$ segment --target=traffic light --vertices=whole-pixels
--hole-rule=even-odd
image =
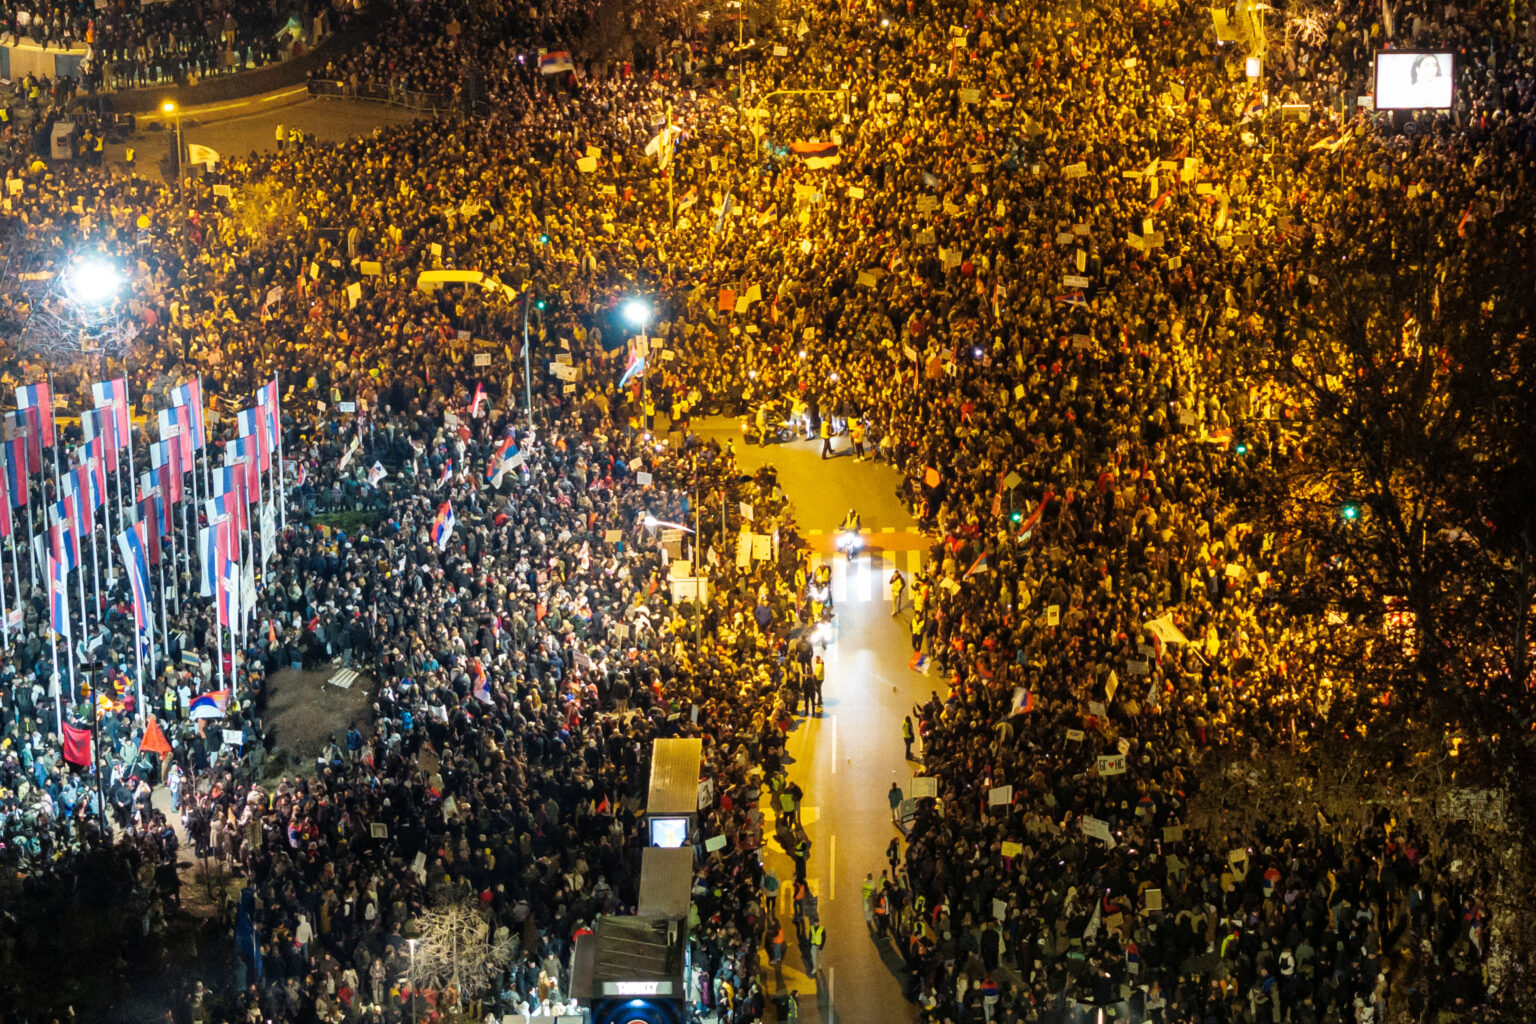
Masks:
[[[547,233],[539,235],[539,244],[549,244],[550,238]]]
[[[537,310],[542,311],[546,309],[546,303],[544,299],[540,298],[535,301],[534,305]]]
[[[1360,514],[1360,509],[1358,505],[1350,503],[1342,506],[1340,513],[1341,517],[1346,521],[1354,521],[1358,519]]]
[[[1023,514],[1022,510],[1014,510],[1010,512],[1009,518],[1012,525],[1017,526],[1023,521]]]

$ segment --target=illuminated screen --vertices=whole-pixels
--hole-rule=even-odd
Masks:
[[[679,817],[659,817],[650,819],[650,846],[667,848],[678,848],[686,845],[688,830],[688,819]]]
[[[1453,54],[1444,53],[1388,51],[1376,53],[1374,105],[1378,109],[1448,109],[1452,106],[1453,86]]]

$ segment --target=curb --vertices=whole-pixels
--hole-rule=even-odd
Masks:
[[[304,102],[310,98],[307,84],[282,89],[261,95],[220,103],[180,108],[179,115],[183,120],[194,119],[202,123],[209,123],[262,113],[268,110]],[[154,110],[137,115],[137,123],[141,130],[147,123],[174,124],[176,115],[163,113],[157,106]]]

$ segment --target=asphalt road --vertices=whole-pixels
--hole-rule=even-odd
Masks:
[[[378,103],[336,99],[317,99],[249,115],[202,123],[191,117],[182,122],[183,143],[206,145],[225,157],[249,155],[253,151],[272,150],[275,146],[275,129],[278,124],[303,130],[307,138],[330,142],[341,142],[354,135],[370,133],[375,127],[415,120],[416,113]],[[107,160],[121,171],[126,169],[125,152],[130,145],[136,152],[136,170],[138,174],[174,182],[174,126],[166,128],[151,124],[134,135],[128,144],[108,146]]]
[[[898,474],[884,464],[858,463],[846,455],[822,461],[819,440],[759,448],[743,445],[737,421],[706,420],[699,431],[706,436],[734,436],[739,459],[747,471],[772,463],[811,544],[832,562],[837,629],[825,655],[827,673],[821,717],[798,720],[788,748],[796,760],[789,774],[805,790],[801,817],[812,845],[806,874],[828,934],[822,976],[808,978],[809,948],[793,942],[792,907],[787,895],[780,901],[786,936],[792,939],[783,970],[767,974],[773,993],[798,992],[801,1020],[853,1024],[898,1024],[918,1019],[915,1008],[901,994],[901,959],[889,942],[878,948],[864,921],[860,887],[867,872],[879,879],[888,842],[899,834],[892,824],[887,793],[894,780],[906,792],[917,763],[903,760],[901,718],[933,688],[930,680],[909,668],[908,610],[893,617],[887,581],[894,567],[908,577],[926,554],[928,544],[895,496]],[[835,527],[850,506],[859,508],[870,547],[852,561],[834,552]],[[786,883],[793,879],[793,864],[775,842],[769,841],[767,862]]]

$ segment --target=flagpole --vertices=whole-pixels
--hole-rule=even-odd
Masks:
[[[16,533],[16,525],[13,521],[12,537],[10,537],[13,569],[13,580],[15,587],[16,602],[18,609],[23,608],[24,603],[21,596],[18,547]]]
[[[279,528],[286,530],[286,500],[284,496],[286,480],[284,462],[284,450],[283,437],[285,432],[281,420],[281,398],[280,375],[274,372],[273,381],[274,425],[276,436],[277,470],[278,485],[276,489],[278,496]]]

